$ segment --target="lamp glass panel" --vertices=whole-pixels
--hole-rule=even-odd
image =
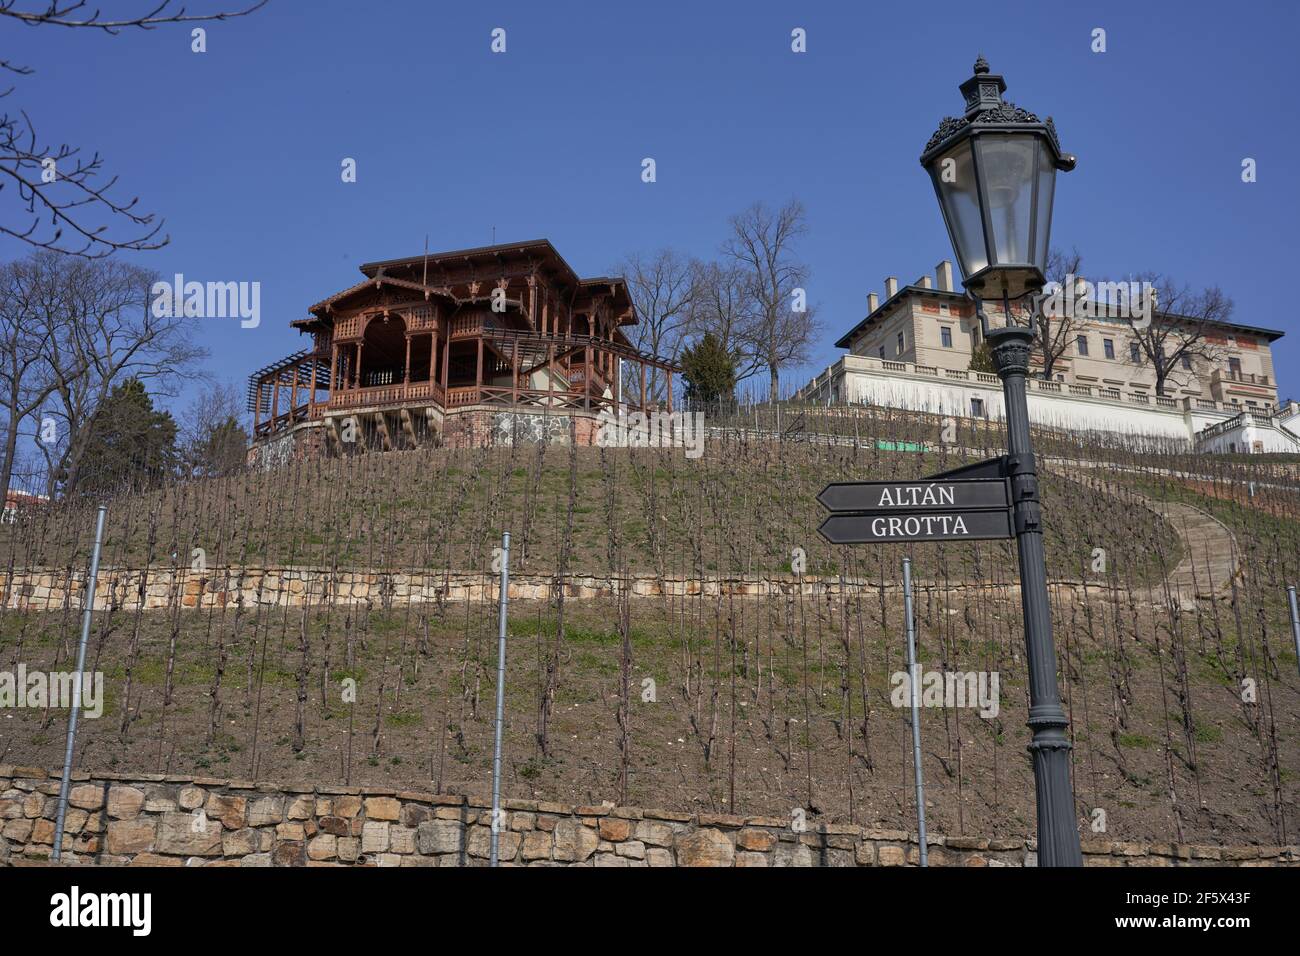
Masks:
[[[1056,168],[1046,140],[1038,137],[1037,186],[1037,222],[1035,232],[1034,264],[1045,273],[1048,254]]]
[[[990,133],[976,136],[980,172],[984,181],[996,263],[1002,265],[1031,263],[1030,236],[1030,220],[1033,190],[1036,182],[1037,135]]]
[[[979,201],[978,185],[972,160],[971,141],[967,138],[933,161],[930,170],[943,210],[959,265],[965,278],[988,266]]]

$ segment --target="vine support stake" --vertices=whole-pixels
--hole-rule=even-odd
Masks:
[[[916,658],[911,569],[911,558],[903,558],[904,607],[910,689],[911,725],[913,746],[914,778],[916,796],[920,866],[928,868],[928,855],[925,816],[925,806],[921,754],[919,701],[920,697],[920,680],[919,665]]]
[[[91,624],[101,550],[103,531],[107,509],[106,505],[100,505],[97,512],[95,537],[86,589],[82,626],[73,686],[73,698],[69,718],[64,764],[59,793],[52,859],[57,862],[61,857],[65,816],[68,802],[78,716],[81,705],[83,679],[86,651]]]
[[[503,532],[502,536],[499,599],[499,633],[493,768],[491,829],[490,834],[490,867],[498,867],[499,832],[501,828],[500,789],[505,677],[506,673],[506,645],[509,573],[509,554],[510,532]]]
[[[1287,588],[1291,624],[1297,657],[1297,668],[1300,672],[1300,612],[1297,607],[1297,587],[1293,585]]]

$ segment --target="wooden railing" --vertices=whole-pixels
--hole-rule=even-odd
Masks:
[[[568,376],[572,387],[580,390],[589,381],[596,386],[597,391],[603,392],[608,386],[608,382],[601,370],[593,363],[589,368],[583,363],[576,362],[571,365]]]
[[[476,337],[482,334],[484,328],[482,314],[473,314],[468,316],[460,316],[452,319],[449,326],[451,339],[453,340]]]
[[[442,401],[442,388],[437,382],[427,382],[402,383],[373,387],[348,389],[335,391],[331,396],[328,403],[329,409],[339,409],[398,404],[409,401],[430,400]]]
[[[312,406],[307,403],[303,403],[285,412],[256,423],[254,434],[259,437],[270,435],[299,421],[305,421],[320,406]]]

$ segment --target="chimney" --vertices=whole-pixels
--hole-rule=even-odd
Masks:
[[[954,292],[953,285],[952,261],[944,259],[936,267],[936,274],[937,286],[939,290],[947,292]]]
[[[890,299],[897,293],[898,285],[897,277],[890,276],[885,278],[885,296],[886,300]]]
[[[924,275],[917,280],[917,284],[924,289],[930,289],[933,287],[931,278],[927,275]]]
[[[871,291],[868,295],[868,314],[874,313],[877,310],[879,302],[877,293]]]

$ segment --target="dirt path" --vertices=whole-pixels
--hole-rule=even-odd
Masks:
[[[1144,507],[1166,520],[1182,540],[1184,552],[1183,560],[1165,577],[1170,595],[1184,603],[1225,594],[1230,588],[1231,580],[1238,571],[1238,550],[1235,537],[1227,527],[1211,515],[1188,504],[1156,500],[1129,489],[1126,494],[1139,500]],[[1073,473],[1062,465],[1082,469],[1104,467],[1089,462],[1052,459],[1044,462],[1057,476],[1105,493],[1109,490],[1106,482],[1094,475]],[[1151,600],[1163,600],[1163,594],[1151,593]]]

